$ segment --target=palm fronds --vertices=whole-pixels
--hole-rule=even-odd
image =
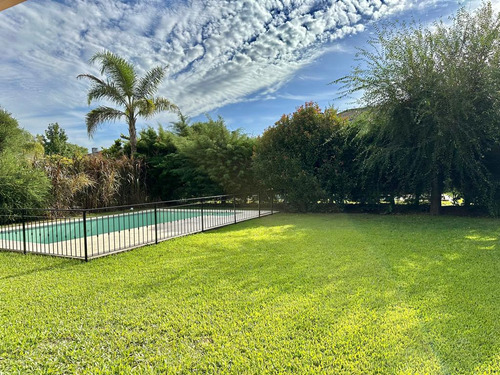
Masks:
[[[79,79],[85,78],[91,81],[92,85],[88,93],[87,99],[89,106],[93,100],[106,99],[110,100],[115,103],[119,105],[127,105],[126,101],[124,97],[116,86],[113,82],[106,82],[92,75],[88,74],[81,74],[76,77]]]
[[[86,116],[86,121],[87,131],[90,137],[96,130],[98,125],[104,122],[115,121],[119,119],[120,117],[125,116],[125,113],[116,109],[109,107],[103,106],[99,106],[89,112]]]
[[[101,66],[101,73],[109,77],[111,81],[113,81],[122,93],[124,96],[132,97],[134,93],[134,89],[137,79],[134,67],[124,59],[108,51],[97,52],[90,60],[90,64],[99,63]]]
[[[138,115],[142,117],[147,118],[151,117],[156,114],[163,111],[178,112],[179,110],[177,106],[169,101],[168,99],[160,97],[149,99],[142,99],[136,101],[136,105],[138,109]]]
[[[166,70],[166,67],[155,67],[147,72],[146,75],[139,80],[135,93],[135,96],[141,98],[152,97],[158,90],[158,86],[164,78]]]
[[[95,100],[106,99],[121,107],[121,110],[101,106],[90,111],[86,116],[87,134],[91,137],[100,123],[114,121],[122,117],[126,117],[129,127],[131,151],[133,156],[136,149],[135,122],[138,116],[148,118],[162,111],[169,111],[178,112],[178,107],[163,97],[153,97],[165,75],[166,67],[156,67],[148,71],[143,78],[138,79],[133,65],[122,58],[108,51],[103,51],[95,54],[89,61],[93,64],[98,63],[101,67],[100,73],[105,75],[107,79],[102,79],[90,74],[81,74],[77,76],[78,80],[84,78],[90,80],[92,84],[89,90],[87,99],[89,104]]]
[[[154,99],[155,109],[155,113],[162,111],[169,111],[179,113],[179,108],[174,104],[167,99],[162,97],[157,97]]]

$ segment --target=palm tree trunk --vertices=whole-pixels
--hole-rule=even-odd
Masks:
[[[135,124],[136,122],[135,118],[131,117],[130,119],[129,117],[129,139],[131,150],[131,159],[134,159],[134,156],[137,151],[137,141],[136,128]]]

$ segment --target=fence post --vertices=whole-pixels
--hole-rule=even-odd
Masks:
[[[204,214],[203,214],[204,212],[203,199],[201,199],[201,231],[204,232]]]
[[[22,210],[21,212],[22,220],[23,246],[23,252],[26,256],[27,251],[26,246],[26,231],[25,214],[25,210]]]
[[[84,241],[84,250],[85,260],[87,263],[88,259],[88,255],[87,236],[87,231],[86,212],[84,209],[83,214],[83,223]]]
[[[155,244],[158,244],[158,236],[157,219],[157,204],[155,204],[154,207],[154,216],[155,234]]]
[[[235,225],[237,223],[236,208],[236,195],[233,195],[233,205],[234,217],[234,221]]]
[[[261,217],[261,205],[260,196],[260,192],[258,192],[258,216]]]
[[[274,212],[274,192],[272,192],[271,197],[271,216]]]

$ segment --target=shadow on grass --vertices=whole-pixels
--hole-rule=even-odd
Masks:
[[[295,373],[335,372],[346,373],[469,373],[495,360],[500,346],[500,329],[499,258],[495,243],[492,251],[482,251],[482,247],[491,246],[498,234],[495,222],[460,219],[450,221],[425,217],[384,217],[344,215],[286,215],[266,218],[187,237],[82,264],[76,273],[85,277],[66,278],[56,299],[38,301],[56,315],[55,323],[58,327],[76,297],[101,325],[84,327],[94,333],[95,341],[84,341],[85,347],[98,347],[104,341],[120,361],[126,354],[119,343],[147,331],[147,341],[128,342],[130,353],[158,352],[157,346],[166,341],[159,332],[168,333],[168,345],[161,347],[163,353],[147,365],[153,368],[168,359],[185,372],[204,372],[211,357],[198,354],[210,352],[235,363],[235,371],[245,372],[244,363],[256,366],[256,352],[264,362],[277,364],[276,372],[293,373],[290,363],[296,361]],[[75,264],[71,261],[6,257],[12,277],[65,268]],[[16,307],[25,295],[15,284],[12,300]],[[64,300],[68,285],[76,295]],[[50,358],[50,352],[42,352],[39,358]],[[59,283],[56,273],[47,275]],[[39,279],[34,276],[33,285],[39,285]],[[33,334],[30,330],[25,330],[26,337]],[[20,286],[26,285],[22,279],[17,281]],[[247,366],[260,374],[259,368]],[[65,307],[54,311],[54,305]],[[183,345],[172,346],[172,341]]]
[[[78,260],[64,258],[60,258],[41,255],[25,255],[20,253],[6,252],[0,252],[0,257],[6,257],[2,260],[2,264],[0,267],[0,280],[14,279],[42,272],[48,271],[59,270],[76,266],[82,262]]]
[[[274,226],[276,222],[262,223],[247,230],[269,230],[269,235],[261,238],[245,238],[246,230],[235,228],[234,237],[240,239],[237,245],[243,249],[255,248],[243,263],[221,262],[226,277],[248,290],[274,287],[284,294],[276,298],[284,302],[286,295],[334,297],[345,310],[336,319],[347,322],[338,326],[351,341],[356,330],[366,324],[365,319],[372,320],[375,325],[391,320],[394,327],[384,326],[387,331],[396,327],[407,335],[419,339],[408,344],[434,358],[434,363],[443,373],[458,371],[470,372],[486,363],[494,361],[500,349],[500,339],[493,332],[500,331],[500,264],[498,221],[464,218],[451,219],[413,218],[409,217],[368,220],[364,217],[315,215],[304,215],[302,221],[299,215],[294,215],[295,225],[288,226],[288,219],[283,220],[283,226]],[[352,233],[339,242],[345,229],[352,229]],[[320,297],[318,304],[326,303]]]
[[[498,244],[499,234],[494,222],[474,222],[469,220],[464,228],[457,227],[437,229],[428,234],[432,239],[426,239],[424,235],[413,240],[430,243],[427,247],[416,248],[410,253],[401,252],[393,256],[393,265],[397,271],[401,287],[407,296],[407,302],[416,308],[424,332],[436,356],[440,358],[446,372],[460,371],[466,373],[472,373],[484,364],[494,361],[500,349],[500,341],[499,336],[491,333],[500,331],[500,323],[497,318],[500,314],[500,256]]]
[[[468,234],[465,237],[465,239],[470,241],[477,245],[478,250],[497,250],[498,248],[499,236],[495,234],[493,236],[491,232],[486,233],[485,231],[477,230],[470,230]]]

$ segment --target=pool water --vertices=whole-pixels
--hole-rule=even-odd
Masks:
[[[34,243],[49,244],[57,242],[78,239],[84,237],[83,219],[69,218],[71,219],[61,219],[54,222],[46,223],[28,223],[26,226],[26,241]],[[151,226],[155,224],[154,210],[152,210],[121,214],[87,218],[86,223],[86,228],[87,236],[91,236]],[[201,210],[157,210],[157,223],[160,224],[173,222],[197,217],[201,216]],[[23,241],[22,227],[19,226],[14,229],[4,231],[0,231],[0,240],[13,241]],[[228,216],[233,214],[230,212],[222,212],[204,212],[204,217],[209,216]]]

